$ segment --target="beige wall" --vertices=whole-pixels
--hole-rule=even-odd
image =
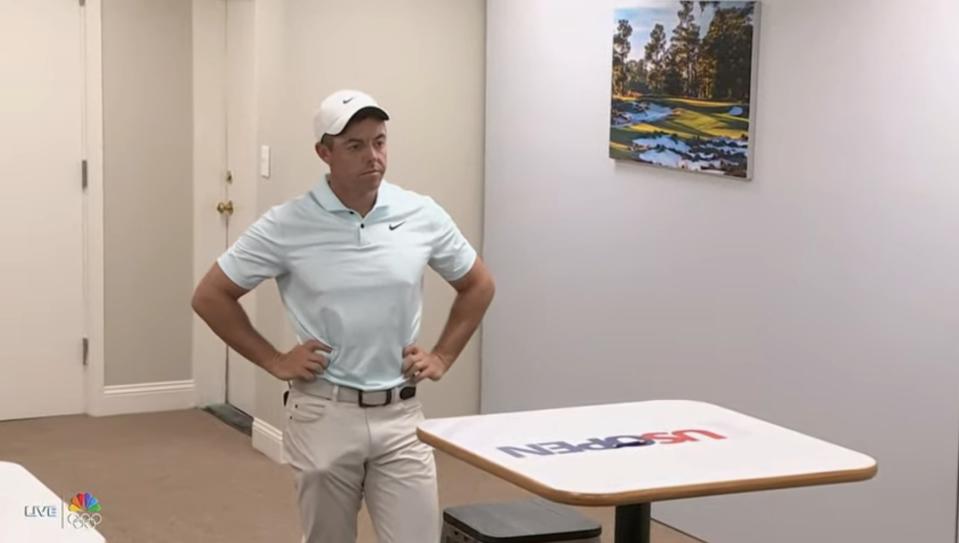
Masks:
[[[297,2],[257,1],[256,29],[258,113],[260,143],[273,147],[273,176],[261,181],[258,194],[259,211],[307,191],[327,170],[312,150],[311,115],[323,96],[339,88],[360,88],[374,95],[390,112],[390,161],[387,180],[433,197],[449,211],[474,246],[481,248],[485,46],[485,1],[420,0],[392,2]],[[422,396],[428,415],[474,414],[479,408],[479,341],[473,340],[444,381],[422,387]],[[256,324],[279,348],[289,348],[296,342],[272,282],[260,287]],[[439,335],[453,297],[452,290],[431,271],[427,278],[421,344],[431,346]],[[278,398],[285,385],[263,375],[257,382],[257,416],[276,426],[282,426],[282,409]]]
[[[103,77],[105,320],[105,385],[182,380],[191,379],[191,308],[193,236],[192,205],[192,158],[191,0],[104,0],[102,5]]]

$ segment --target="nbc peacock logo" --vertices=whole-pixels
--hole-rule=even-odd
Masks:
[[[95,528],[102,520],[102,507],[96,497],[89,493],[85,492],[80,492],[75,495],[70,502],[69,509],[70,513],[66,515],[65,522],[76,528]]]

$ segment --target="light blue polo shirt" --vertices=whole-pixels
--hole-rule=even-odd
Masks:
[[[405,382],[401,372],[404,348],[416,341],[420,328],[422,305],[422,283],[427,264],[449,282],[462,278],[472,268],[477,254],[450,217],[433,199],[382,181],[374,208],[364,217],[344,206],[324,180],[307,194],[269,209],[217,261],[227,277],[243,288],[252,289],[265,279],[276,278],[279,292],[300,343],[314,338],[332,347],[329,367],[322,377],[331,382],[365,390],[391,389]],[[293,386],[309,393],[311,383],[296,381]]]

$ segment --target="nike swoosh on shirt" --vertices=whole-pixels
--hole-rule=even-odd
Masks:
[[[395,225],[389,225],[389,229],[392,231],[398,228],[404,224],[405,224],[406,220]]]

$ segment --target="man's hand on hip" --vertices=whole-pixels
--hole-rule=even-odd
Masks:
[[[403,376],[415,383],[418,383],[426,378],[436,381],[440,380],[449,368],[450,364],[442,357],[438,354],[426,351],[415,345],[410,345],[404,349],[403,354],[404,358],[403,365]]]
[[[310,340],[296,346],[288,352],[277,355],[274,359],[263,367],[275,377],[282,380],[289,380],[298,379],[306,381],[314,381],[317,375],[325,371],[329,363],[327,354],[331,352],[332,348],[317,340]]]

